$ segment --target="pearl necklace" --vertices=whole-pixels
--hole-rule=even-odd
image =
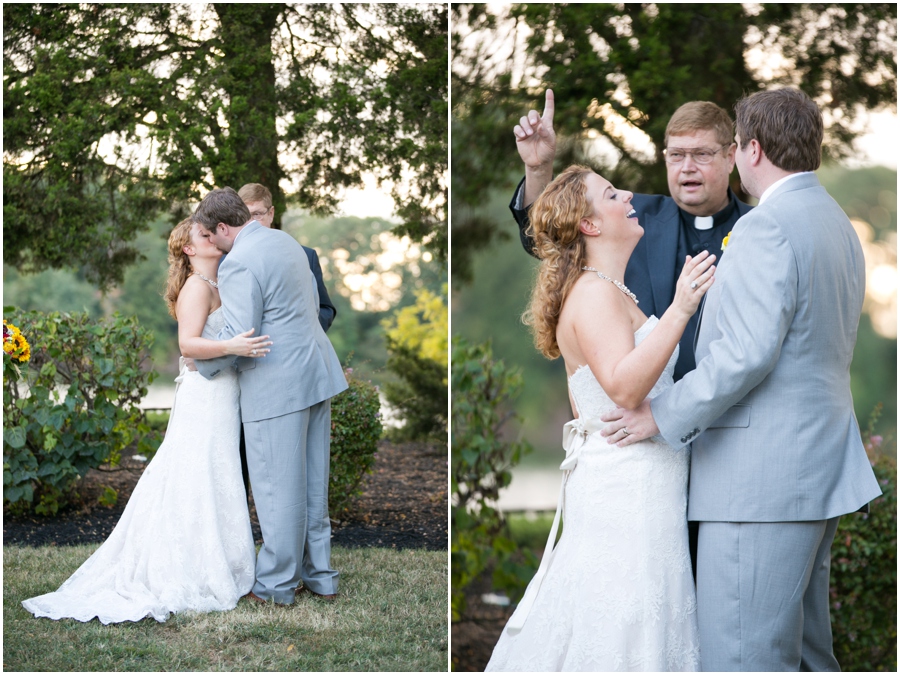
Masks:
[[[622,292],[633,300],[636,304],[640,304],[634,293],[629,290],[627,286],[620,282],[609,277],[595,268],[587,266],[581,267],[585,271],[593,271],[601,278],[613,284]]]
[[[201,273],[196,271],[192,274],[194,274],[198,276],[202,279],[209,283],[212,287],[217,288],[218,288],[218,285],[217,281],[214,281],[210,279]]]

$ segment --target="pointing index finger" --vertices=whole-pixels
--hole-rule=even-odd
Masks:
[[[551,89],[547,89],[545,95],[545,105],[542,117],[543,120],[551,125],[552,123],[555,111],[555,101],[553,92]]]

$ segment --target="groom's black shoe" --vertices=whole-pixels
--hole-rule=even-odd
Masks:
[[[319,594],[304,586],[299,586],[295,591],[295,595],[299,594],[303,592],[307,592],[319,599],[329,602],[335,602],[338,594]]]
[[[267,604],[266,600],[258,596],[251,591],[244,596],[243,597],[253,601],[257,603],[263,604]]]

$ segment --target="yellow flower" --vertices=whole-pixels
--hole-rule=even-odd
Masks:
[[[730,231],[724,238],[722,242],[721,250],[724,251],[728,245],[731,233]]]
[[[19,334],[16,337],[16,344],[19,355],[18,357],[20,362],[26,362],[30,360],[30,347],[23,335]]]
[[[3,351],[13,360],[22,363],[27,362],[30,358],[30,347],[27,341],[18,328],[5,320],[3,320]]]

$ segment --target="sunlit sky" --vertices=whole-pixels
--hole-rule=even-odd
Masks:
[[[340,206],[340,215],[363,217],[378,217],[384,219],[392,219],[394,204],[388,189],[384,187],[379,188],[372,177],[367,177],[364,182],[366,187],[348,190]]]
[[[898,114],[888,111],[869,114],[868,124],[870,128],[870,132],[858,138],[855,144],[860,156],[850,163],[854,166],[861,165],[882,165],[897,170],[897,149],[900,142],[900,135],[898,135]]]

